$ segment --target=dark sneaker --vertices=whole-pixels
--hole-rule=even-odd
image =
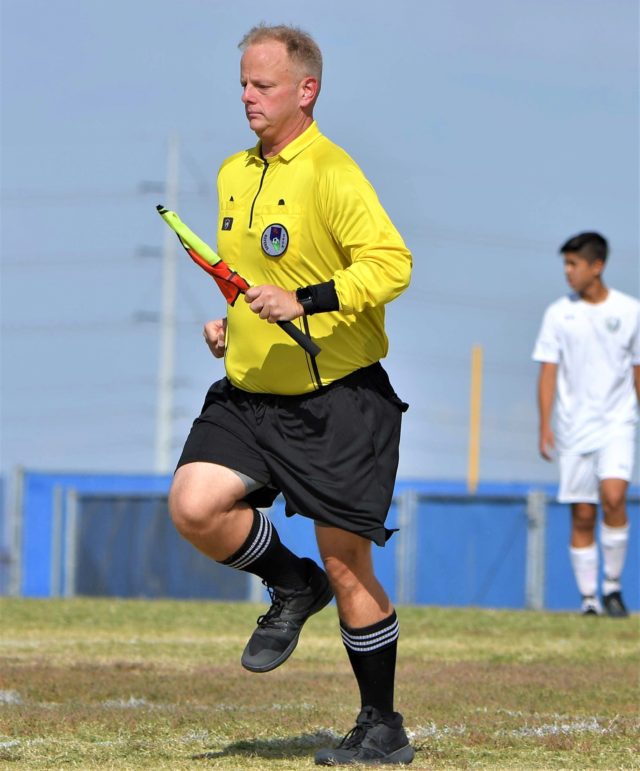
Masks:
[[[583,616],[597,616],[602,615],[602,608],[598,599],[593,596],[582,596],[581,612]]]
[[[272,602],[271,606],[267,613],[258,618],[257,626],[247,644],[241,658],[242,666],[251,671],[260,673],[270,671],[281,665],[294,651],[303,625],[308,618],[322,609],[332,600],[333,594],[326,573],[311,559],[303,558],[308,564],[308,582],[306,587],[294,590],[267,586]]]
[[[628,617],[628,611],[622,599],[621,593],[620,591],[616,591],[604,596],[603,597],[603,605],[608,616],[620,618]]]
[[[376,708],[367,706],[363,708],[358,716],[355,727],[346,735],[336,749],[320,749],[315,756],[316,765],[332,766],[350,764],[380,765],[385,764],[410,764],[414,758],[415,750],[409,743],[407,736],[402,726],[403,720],[401,713],[393,713],[392,717],[383,722],[381,714]]]

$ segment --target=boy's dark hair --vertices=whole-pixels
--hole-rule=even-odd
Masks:
[[[565,254],[569,252],[575,253],[579,253],[580,257],[591,263],[597,260],[606,261],[608,254],[608,244],[605,238],[597,232],[585,232],[574,236],[565,242],[559,250],[561,254]]]

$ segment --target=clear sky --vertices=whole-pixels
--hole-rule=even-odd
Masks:
[[[215,241],[215,176],[220,163],[228,154],[255,144],[240,103],[238,40],[257,21],[294,23],[313,33],[324,51],[325,75],[316,115],[321,130],[350,153],[362,167],[415,256],[412,287],[387,309],[391,353],[385,363],[398,393],[412,405],[404,421],[400,477],[465,479],[467,468],[471,347],[484,346],[484,369],[480,473],[482,480],[552,481],[557,471],[536,456],[535,366],[529,359],[544,307],[566,291],[558,246],[578,231],[598,229],[611,241],[611,260],[604,276],[613,287],[639,295],[638,4],[635,0],[394,0],[254,1],[180,0],[0,0],[2,39],[2,439],[1,472],[10,473],[17,464],[44,470],[153,471],[154,465],[163,226],[154,206],[163,200],[168,138],[176,134],[181,146],[179,213],[204,238]],[[201,325],[224,312],[220,294],[185,256],[179,255],[173,436],[175,460],[209,384],[223,373],[202,342]]]

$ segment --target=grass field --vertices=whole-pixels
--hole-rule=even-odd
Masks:
[[[238,659],[261,607],[244,604],[160,601],[122,601],[105,599],[45,600],[0,599],[0,769],[116,769],[121,770],[242,769],[246,771],[312,768],[315,748],[331,745],[351,728],[360,704],[331,607],[310,620],[293,657],[280,669],[260,676],[243,671]],[[430,608],[400,608],[401,639],[396,702],[418,751],[412,769],[640,769],[639,683],[640,663],[638,619],[581,618],[577,614]]]

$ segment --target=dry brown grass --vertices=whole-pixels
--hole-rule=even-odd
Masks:
[[[350,728],[358,708],[357,692],[337,630],[335,614],[331,608],[310,620],[296,653],[286,665],[267,675],[251,675],[239,666],[239,656],[260,609],[255,606],[191,602],[98,600],[44,601],[0,599],[0,769],[172,769],[312,769],[314,749],[332,743]],[[401,640],[396,702],[419,750],[412,769],[639,769],[639,620],[584,619],[577,615],[434,608],[400,608]]]

